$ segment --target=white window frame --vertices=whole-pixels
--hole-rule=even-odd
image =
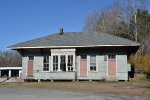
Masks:
[[[52,71],[58,71],[59,61],[58,62],[59,58],[58,55],[53,55],[52,58],[53,56],[52,65]],[[56,57],[55,60],[56,60],[54,64],[54,57]],[[58,70],[54,70],[54,67],[57,69]],[[54,66],[55,65],[56,65],[58,66]],[[57,57],[57,61],[56,59]]]
[[[89,71],[92,72],[97,72],[97,56],[95,55],[90,55],[89,64]],[[91,65],[91,57],[95,57],[95,61],[94,61],[93,65]],[[91,66],[93,66],[95,67],[95,70],[91,70]],[[93,69],[94,69],[94,68],[93,67]]]
[[[67,58],[68,58],[67,65],[68,71],[74,71],[73,64],[74,61],[73,60],[74,56],[73,58],[73,55],[68,55]],[[69,60],[69,58],[70,58],[70,59]],[[70,64],[70,65],[69,66],[69,64]]]
[[[43,58],[43,71],[46,72],[50,71],[50,67],[49,66],[50,66],[50,62],[49,61],[50,57],[46,55],[44,55]],[[49,70],[44,70],[44,67],[47,67],[48,69]],[[46,62],[44,62],[45,58],[46,56]],[[47,65],[48,65],[48,66],[44,66]]]
[[[60,62],[61,55],[65,55],[66,71],[64,72],[71,72],[69,71],[68,70],[68,55],[73,55],[73,63],[72,68],[73,66],[73,71],[76,71],[75,64],[75,51],[77,50],[73,49],[51,49],[51,71],[53,71],[53,56],[56,55],[58,56],[58,71],[62,71],[60,69],[60,64],[61,60]]]

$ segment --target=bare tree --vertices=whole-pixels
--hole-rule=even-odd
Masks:
[[[20,58],[22,58],[20,54],[18,52],[10,50],[2,52],[0,54],[0,67],[18,67],[22,65],[22,59]]]
[[[91,13],[87,18],[87,20],[85,24],[84,31],[97,31],[96,29],[97,25],[96,27],[98,20],[99,22],[99,20],[101,13],[99,11],[95,10],[91,12]]]
[[[97,31],[104,32],[110,34],[117,35],[121,33],[126,33],[126,31],[125,31],[127,27],[125,24],[126,24],[126,21],[124,20],[123,19],[120,12],[121,12],[119,7],[119,9],[118,10],[118,5],[119,4],[115,3],[116,4],[111,7],[109,7],[102,11],[93,11],[88,17],[84,27],[84,31]]]
[[[138,37],[138,28],[137,22],[138,24],[137,15],[137,9],[145,9],[145,0],[116,0],[112,6],[106,7],[106,9],[102,11],[93,11],[88,17],[84,27],[84,31],[97,31],[104,32],[110,34],[117,35],[123,37],[124,37],[135,40],[137,43]],[[131,19],[133,20],[133,23],[130,22],[132,22]],[[134,27],[131,27],[131,23],[132,25]],[[133,18],[134,15],[134,20]],[[130,31],[133,30],[135,31]]]

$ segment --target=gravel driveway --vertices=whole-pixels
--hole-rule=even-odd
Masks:
[[[76,92],[63,90],[45,89],[35,88],[7,88],[4,87],[0,88],[0,100],[150,100],[150,98],[146,98],[137,96],[122,96],[116,95],[96,94],[80,92]]]

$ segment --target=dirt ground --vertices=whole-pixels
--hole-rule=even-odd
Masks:
[[[3,88],[9,88],[20,87],[31,88],[54,89],[59,90],[76,91],[85,92],[89,93],[100,94],[112,94],[121,95],[138,96],[142,96],[150,98],[150,82],[146,83],[139,83],[133,82],[135,83],[129,82],[93,82],[85,81],[82,81],[78,82],[38,82],[24,82],[10,83],[6,83],[0,84],[0,87]]]
[[[100,94],[89,93],[81,91],[74,91],[64,90],[60,90],[48,88],[34,88],[18,87],[12,88],[0,87],[0,100],[150,100],[150,98],[146,97],[138,96],[125,96],[114,94],[106,94],[98,93]]]

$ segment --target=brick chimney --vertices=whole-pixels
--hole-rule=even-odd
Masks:
[[[60,28],[60,33],[58,34],[63,35],[64,31],[63,33],[63,28]]]

